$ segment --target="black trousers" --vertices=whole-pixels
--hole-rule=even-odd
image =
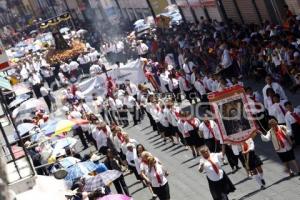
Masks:
[[[129,124],[128,115],[128,111],[126,110],[119,110],[120,120],[120,124],[127,125]]]
[[[131,170],[134,174],[137,180],[142,180],[140,176],[137,171],[136,167],[134,167],[130,165],[128,165],[128,169]]]
[[[226,145],[225,146],[225,153],[228,160],[228,162],[232,169],[233,169],[233,168],[238,166],[238,156],[234,155],[234,154],[230,146]]]
[[[153,131],[156,131],[157,129],[157,125],[151,114],[146,111],[146,113],[149,119],[150,123],[150,124],[153,128]]]
[[[47,105],[50,112],[51,112],[52,105],[51,102],[49,95],[45,96],[43,96],[44,99]]]
[[[124,194],[128,196],[130,196],[128,189],[128,188],[124,179],[124,177],[122,174],[118,179],[114,180],[113,183],[115,187],[118,194]]]
[[[115,116],[117,113],[116,112],[118,111],[110,110],[109,109],[108,118],[111,124],[112,123],[118,124]]]
[[[131,109],[132,118],[133,116],[134,125],[138,125],[137,124],[140,120],[140,112],[138,108],[137,110],[137,106],[134,106],[132,110]]]
[[[180,103],[182,101],[181,98],[181,94],[179,86],[178,88],[173,89],[173,93],[174,97],[175,100]]]
[[[36,98],[38,98],[42,97],[40,90],[41,86],[40,84],[35,84],[37,85],[32,85],[32,88],[35,94]]]

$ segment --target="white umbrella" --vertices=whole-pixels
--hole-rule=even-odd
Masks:
[[[22,103],[20,106],[13,110],[12,115],[13,118],[16,118],[24,114],[30,113],[37,110],[42,109],[48,112],[49,112],[48,108],[44,100],[40,99],[32,98]]]
[[[70,30],[70,28],[66,27],[64,27],[60,29],[60,33],[64,34],[62,33],[68,33]]]
[[[30,98],[30,95],[26,94],[22,94],[24,95],[17,96],[15,100],[14,100],[9,104],[9,108],[13,108],[13,107],[17,106],[25,101]]]
[[[36,125],[31,123],[21,123],[23,124],[19,124],[17,127],[18,133],[19,131],[20,136],[22,136],[30,131],[35,128]]]
[[[67,138],[60,139],[55,141],[54,148],[52,154],[52,155],[56,157],[57,155],[61,154],[64,150],[64,148],[69,147],[71,148],[75,146],[78,141],[77,139],[69,137],[65,137]]]
[[[88,32],[86,31],[88,30],[82,29],[78,30],[77,33],[78,35],[82,35]]]

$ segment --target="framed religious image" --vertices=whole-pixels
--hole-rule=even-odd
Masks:
[[[209,94],[208,97],[209,101],[210,101],[213,113],[214,113],[215,119],[219,127],[224,142],[235,143],[240,143],[250,138],[252,133],[258,129],[256,125],[251,114],[247,108],[247,101],[244,89],[242,86],[234,86],[224,90],[220,92],[214,92]]]

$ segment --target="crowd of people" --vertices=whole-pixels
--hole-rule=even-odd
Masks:
[[[190,150],[194,158],[200,157],[199,172],[206,172],[210,191],[214,200],[228,199],[228,194],[236,190],[222,166],[229,164],[233,173],[240,170],[239,161],[249,177],[253,177],[261,189],[265,189],[266,183],[263,173],[263,164],[255,149],[254,139],[256,135],[260,135],[263,141],[272,141],[276,153],[284,165],[289,176],[300,175],[299,166],[294,153],[294,148],[300,144],[300,112],[288,99],[286,92],[288,88],[295,96],[300,85],[300,59],[299,38],[300,18],[295,16],[288,16],[288,26],[281,26],[266,22],[261,26],[255,25],[241,25],[230,21],[226,23],[202,19],[198,24],[184,24],[163,31],[158,29],[140,38],[128,38],[115,44],[115,49],[111,51],[109,43],[104,43],[98,51],[87,44],[85,53],[67,63],[62,62],[58,68],[54,68],[46,62],[42,55],[28,58],[22,61],[17,72],[23,81],[29,82],[36,97],[43,97],[49,108],[53,112],[53,105],[58,103],[51,90],[56,90],[59,86],[64,88],[60,99],[66,119],[88,119],[88,123],[74,128],[74,135],[79,137],[85,150],[92,144],[99,153],[106,157],[104,164],[107,169],[133,173],[138,181],[148,188],[153,197],[162,200],[169,200],[171,195],[167,178],[168,173],[158,158],[145,149],[141,143],[130,137],[125,128],[129,126],[131,118],[135,127],[147,117],[154,131],[161,136],[165,143],[169,141],[175,145],[181,145]],[[222,91],[236,85],[244,87],[247,101],[252,103],[251,112],[255,117],[259,129],[252,133],[253,137],[239,144],[224,142],[218,125],[209,111],[208,96],[210,92]],[[149,83],[136,84],[129,80],[117,85],[109,77],[106,85],[109,92],[104,96],[98,96],[96,92],[88,98],[74,83],[80,73],[96,76],[107,71],[101,55],[115,59],[120,55],[126,57],[128,49],[135,52],[144,62],[144,71]],[[126,183],[126,179],[123,175],[113,182],[117,192],[131,196]],[[81,179],[73,183],[73,188],[79,188],[79,199],[96,199],[95,193],[88,194],[81,190],[85,182]],[[258,81],[265,80],[265,86],[256,91],[242,81],[252,78]],[[46,122],[44,116],[39,112],[32,122],[39,126]],[[197,104],[201,102],[200,109],[193,113],[187,110],[185,106]],[[83,160],[90,159],[73,152],[69,151],[68,156],[75,156]],[[48,174],[47,169],[37,173]],[[31,152],[33,161],[36,154]],[[91,103],[86,99],[92,99]]]

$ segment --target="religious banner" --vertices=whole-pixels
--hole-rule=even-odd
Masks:
[[[213,114],[214,112],[215,119],[218,125],[224,142],[233,143],[240,143],[246,140],[251,137],[253,132],[257,130],[257,128],[250,111],[247,107],[247,103],[248,104],[244,89],[242,86],[233,86],[222,91],[209,93],[208,98],[212,108]]]

